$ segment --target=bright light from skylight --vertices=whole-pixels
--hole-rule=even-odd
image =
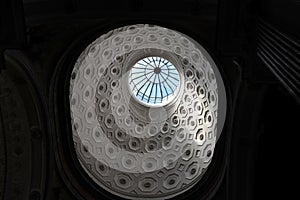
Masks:
[[[150,105],[156,105],[165,104],[171,101],[175,95],[180,82],[179,77],[178,71],[172,63],[166,59],[161,57],[157,57],[146,57],[138,61],[133,67],[130,72],[129,77],[129,84],[133,94],[138,100],[145,104]]]

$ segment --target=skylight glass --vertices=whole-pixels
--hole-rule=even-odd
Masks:
[[[132,68],[129,75],[129,84],[133,94],[137,99],[143,103],[150,105],[155,105],[164,104],[172,100],[178,87],[179,83],[179,75],[177,70],[173,64],[165,58],[159,57],[145,57],[137,62]]]

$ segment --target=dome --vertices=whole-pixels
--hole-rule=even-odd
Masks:
[[[210,56],[199,44],[187,36],[179,32],[158,26],[143,24],[121,27],[101,36],[89,45],[82,53],[75,64],[70,81],[70,108],[74,145],[79,161],[87,175],[100,187],[115,195],[129,199],[167,199],[178,195],[188,190],[201,180],[211,162],[216,142],[221,130],[217,129],[224,123],[218,121],[223,113],[219,111],[220,100],[224,103],[226,99],[225,93],[220,93],[224,86],[219,72]]]

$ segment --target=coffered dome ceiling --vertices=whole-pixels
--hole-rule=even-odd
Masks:
[[[182,33],[158,26],[138,24],[115,29],[101,36],[88,46],[79,57],[72,72],[70,83],[70,102],[71,118],[74,144],[78,158],[85,172],[102,188],[118,196],[130,199],[164,199],[176,196],[187,190],[200,181],[211,161],[217,139],[221,132],[224,123],[226,107],[226,98],[224,86],[219,72],[214,62],[201,45]]]

